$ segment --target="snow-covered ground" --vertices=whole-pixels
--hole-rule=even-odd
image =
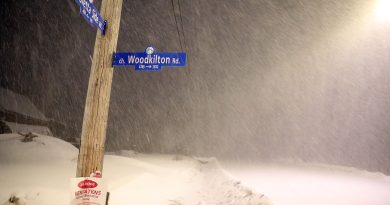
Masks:
[[[215,159],[205,159],[166,155],[149,155],[141,154],[130,151],[119,151],[105,156],[104,177],[108,184],[111,205],[135,204],[140,205],[258,205],[271,204],[267,197],[276,205],[390,205],[390,177],[377,173],[372,173],[354,169],[325,165],[286,162],[259,164],[223,162],[222,165],[229,173],[224,170]],[[40,135],[31,142],[21,142],[22,136],[15,134],[0,135],[0,205],[9,205],[8,199],[12,194],[20,198],[20,205],[69,205],[70,195],[69,180],[75,175],[78,150],[68,143],[56,138]]]
[[[297,161],[292,162],[282,161],[278,162],[258,164],[223,162],[221,165],[244,184],[268,196],[275,205],[390,205],[390,177],[379,173],[372,173],[352,168],[334,166],[318,164],[309,164]]]
[[[107,183],[110,194],[110,205],[209,205],[217,204],[226,205],[235,205],[239,204],[252,205],[263,205],[270,204],[264,195],[253,191],[245,187],[235,180],[221,168],[215,159],[201,159],[177,156],[161,155],[145,155],[127,151],[116,152],[105,156],[103,176]],[[22,142],[23,137],[16,134],[0,135],[0,205],[8,205],[10,196],[14,195],[20,198],[18,205],[69,205],[70,197],[69,180],[75,175],[78,150],[68,143],[56,138],[40,135],[31,142]]]

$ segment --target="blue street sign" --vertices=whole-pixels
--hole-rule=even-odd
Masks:
[[[131,53],[114,53],[113,56],[112,66],[135,66],[135,70],[144,71],[150,71],[157,70],[155,71],[161,70],[161,66],[174,66],[181,67],[186,65],[186,53],[181,52],[175,53],[162,52],[160,53],[154,51],[156,50],[152,47],[146,47],[145,52]]]
[[[85,19],[88,22],[93,26],[98,28],[102,33],[103,35],[105,34],[106,22],[102,17],[96,7],[93,5],[92,0],[75,0],[76,2],[80,7],[80,12],[81,14]]]

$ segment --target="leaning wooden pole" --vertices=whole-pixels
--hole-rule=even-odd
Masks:
[[[86,100],[80,146],[77,169],[77,177],[87,177],[98,171],[102,172],[103,164],[103,159],[105,147],[106,131],[109,106],[112,80],[113,75],[112,60],[112,54],[116,49],[120,23],[122,3],[122,0],[102,0],[101,13],[102,17],[107,21],[106,32],[104,36],[98,30],[96,38],[90,75]]]

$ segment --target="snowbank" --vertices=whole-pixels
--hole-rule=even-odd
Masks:
[[[140,205],[208,205],[218,204],[227,205],[263,205],[270,204],[265,196],[255,192],[243,186],[237,181],[233,180],[219,165],[215,159],[200,159],[178,156],[156,155],[147,155],[139,154],[129,151],[123,151],[105,156],[104,175],[110,194],[110,205],[118,205],[131,204]],[[18,196],[20,204],[33,205],[69,205],[69,179],[75,175],[78,150],[68,143],[52,137],[39,135],[30,142],[21,142],[22,136],[15,134],[0,135],[0,205],[9,205],[8,199],[13,195]]]

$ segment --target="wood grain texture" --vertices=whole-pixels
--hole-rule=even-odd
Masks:
[[[77,177],[85,177],[89,176],[96,171],[102,171],[103,167],[103,159],[105,147],[107,120],[109,107],[112,79],[113,75],[112,60],[112,54],[116,49],[120,23],[122,4],[122,0],[103,0],[101,7],[101,15],[107,22],[105,37],[98,30],[97,32],[89,81],[85,107],[83,124],[81,138],[81,142],[78,160],[77,171]]]

